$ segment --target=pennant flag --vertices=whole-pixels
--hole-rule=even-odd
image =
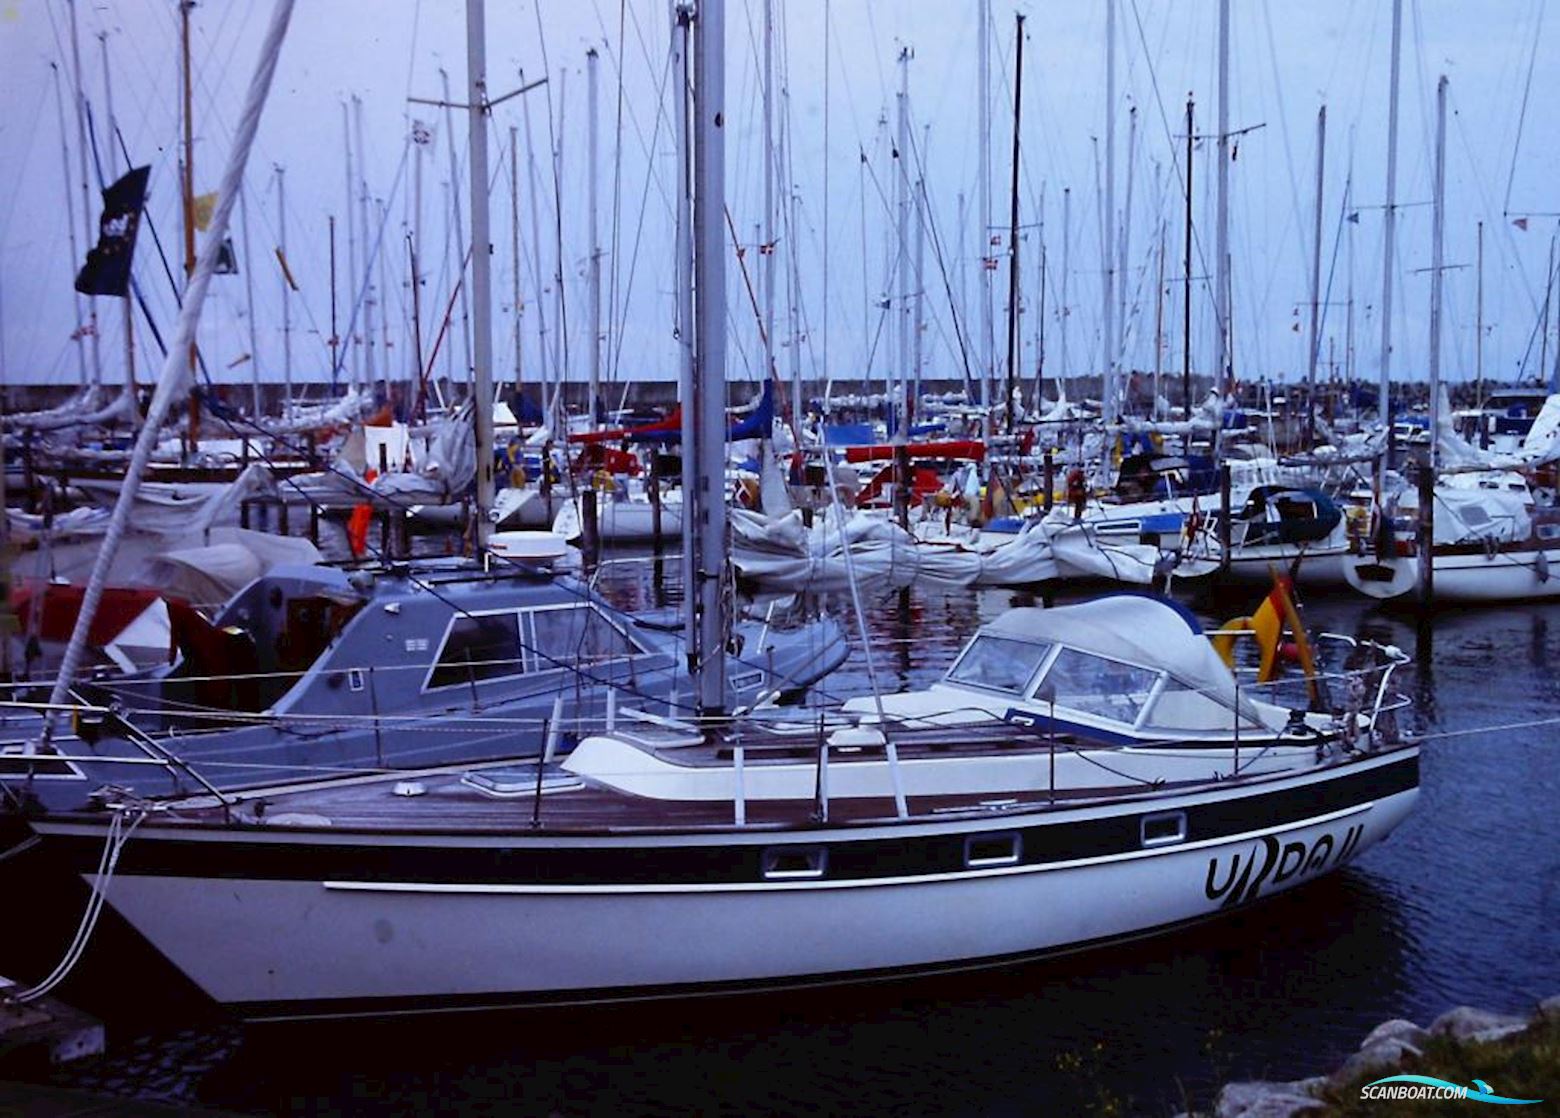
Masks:
[[[75,279],[75,290],[87,295],[124,296],[128,294],[133,252],[144,203],[150,167],[144,166],[130,171],[102,192],[103,210],[100,220],[100,237],[97,246],[89,250],[85,263]]]
[[[1512,224],[1521,230],[1526,231],[1528,230],[1529,222],[1528,218],[1524,217],[1522,218],[1518,218],[1513,220]]]
[[[238,275],[239,271],[235,250],[231,238],[224,238],[220,249],[213,274],[224,275]]]
[[[1359,211],[1355,211],[1347,215],[1346,219],[1349,223],[1358,224],[1360,219]]]
[[[982,260],[983,266],[986,270],[996,270],[998,266],[998,262],[996,258],[992,257],[987,257]]]
[[[218,196],[218,192],[212,192],[197,196],[192,199],[192,217],[196,229],[203,232],[208,229],[213,216]]]
[[[990,236],[989,243],[992,246],[1000,246],[1002,243],[1002,238],[1000,234],[995,234]]]
[[[285,280],[291,290],[297,293],[300,289],[291,272],[287,261],[280,247],[275,248],[275,254],[281,268]]]
[[[412,121],[411,138],[414,144],[425,146],[431,143],[433,138],[433,132],[431,126],[421,120]]]

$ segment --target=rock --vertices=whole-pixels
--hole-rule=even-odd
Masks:
[[[1330,1082],[1336,1085],[1344,1084],[1364,1075],[1398,1070],[1406,1056],[1419,1056],[1422,1049],[1403,1040],[1389,1039],[1376,1041],[1353,1055],[1330,1077]]]
[[[1393,1019],[1382,1024],[1373,1029],[1359,1046],[1363,1050],[1380,1041],[1387,1040],[1400,1040],[1421,1049],[1429,1036],[1426,1030],[1414,1023],[1405,1019]]]
[[[1249,1081],[1225,1084],[1216,1100],[1214,1111],[1215,1118],[1286,1118],[1323,1106],[1322,1102],[1298,1090],[1295,1084],[1283,1082]]]
[[[1430,1028],[1431,1034],[1463,1041],[1486,1043],[1526,1030],[1528,1022],[1521,1018],[1466,1006],[1460,1006],[1448,1011],[1437,1018]]]
[[[1560,993],[1544,999],[1538,1003],[1537,1009],[1534,1019],[1535,1023],[1541,1022],[1560,1023]]]
[[[1293,1081],[1289,1085],[1293,1093],[1308,1096],[1316,1096],[1328,1085],[1328,1077],[1319,1075]]]

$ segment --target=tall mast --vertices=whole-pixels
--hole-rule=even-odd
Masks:
[[[926,222],[924,177],[920,172],[925,163],[926,154],[924,141],[917,167],[918,173],[914,189],[913,209],[914,217],[914,270],[913,283],[914,315],[912,329],[912,352],[909,415],[913,417],[915,402],[919,400],[923,370],[924,275]],[[923,126],[923,136],[929,138],[929,126]]]
[[[1484,389],[1482,352],[1483,348],[1484,326],[1483,316],[1484,308],[1484,239],[1483,228],[1484,224],[1481,219],[1477,224],[1477,279],[1475,357],[1476,371],[1476,390],[1475,409],[1482,409],[1484,401]]]
[[[774,194],[775,142],[773,118],[774,77],[773,72],[773,0],[763,0],[762,81],[763,177],[763,231],[758,260],[763,322],[763,380],[767,383],[774,375],[775,240],[775,209]],[[799,431],[800,415],[792,417]]]
[[[1068,343],[1070,331],[1070,305],[1069,300],[1071,221],[1071,187],[1063,187],[1062,268],[1059,319],[1060,345],[1060,355],[1058,371],[1058,403],[1067,400],[1067,380],[1070,370],[1068,355]]]
[[[363,101],[354,95],[352,99],[353,120],[358,154],[357,167],[358,210],[362,239],[362,261],[365,297],[363,307],[363,322],[365,378],[371,387],[377,378],[376,347],[374,316],[377,297],[374,281],[374,267],[376,255],[373,247],[377,239],[369,218],[368,191],[366,180],[367,148],[364,142],[362,116]],[[384,361],[384,376],[389,377],[389,363]]]
[[[1015,67],[1009,235],[1009,298],[1007,352],[1006,423],[1007,431],[1012,432],[1015,416],[1014,391],[1017,375],[1018,312],[1019,306],[1019,245],[1018,241],[1019,211],[1021,100],[1022,89],[1024,14],[1015,14]]]
[[[694,221],[696,296],[695,337],[696,375],[696,438],[682,449],[693,488],[685,497],[685,519],[696,536],[697,582],[691,597],[698,612],[698,640],[696,644],[696,704],[701,717],[725,713],[723,591],[726,562],[726,508],[724,498],[726,340],[723,232],[725,136],[724,127],[724,0],[700,0],[695,35]]]
[[[1165,273],[1167,242],[1167,220],[1161,219],[1157,270],[1153,388],[1153,405],[1151,415],[1159,420],[1159,401],[1161,397],[1161,379],[1163,370]]]
[[[1038,312],[1036,316],[1036,356],[1034,402],[1035,412],[1040,413],[1043,409],[1043,379],[1046,351],[1047,273],[1047,247],[1044,230],[1046,213],[1045,189],[1043,183],[1040,198],[1039,236]]]
[[[130,292],[128,289],[123,300],[123,320],[125,360],[125,390],[132,402],[130,421],[133,430],[136,424],[138,413],[134,406],[135,388],[135,351],[133,327],[133,305]],[[100,32],[99,37],[101,51],[109,152],[108,165],[111,177],[115,162],[113,138],[118,127],[114,113],[106,32]]]
[[[1191,382],[1192,259],[1193,255],[1193,177],[1194,155],[1194,102],[1189,94],[1186,107],[1186,180],[1184,222],[1183,293],[1183,358],[1182,381],[1185,417],[1189,422],[1193,406]]]
[[[979,350],[982,402],[986,409],[985,435],[989,438],[992,433],[994,394],[994,313],[991,269],[986,264],[993,256],[990,244],[993,226],[991,194],[991,158],[990,143],[991,121],[991,64],[990,60],[991,14],[990,0],[978,0],[978,35],[980,86],[978,101],[979,119],[977,130],[979,151],[978,182],[981,257]]]
[[[1444,275],[1444,257],[1446,98],[1448,79],[1442,74],[1437,85],[1437,113],[1434,182],[1429,360],[1430,392],[1429,406],[1430,428],[1430,466],[1433,472],[1438,460],[1440,401],[1442,310]]]
[[[695,490],[691,470],[698,434],[696,406],[697,396],[693,308],[694,268],[690,206],[693,192],[691,173],[689,38],[692,12],[690,4],[678,4],[673,9],[672,59],[670,69],[676,83],[674,99],[677,164],[674,277],[679,398],[682,402],[681,431],[686,501]],[[693,651],[699,647],[699,624],[698,537],[691,504],[685,504],[682,528],[681,574],[688,608],[684,615],[684,636],[690,672],[697,668],[697,659]]]
[[[456,150],[452,103],[450,99],[448,73],[441,68],[440,72],[444,93],[446,128],[449,137],[450,197],[454,237],[452,258],[454,266],[452,282],[456,285],[461,315],[460,332],[464,362],[464,377],[469,380],[472,376],[474,361],[470,304],[475,297],[474,286],[469,298],[467,285],[463,283],[466,244],[459,188],[460,180]],[[472,6],[468,0],[468,25]],[[483,179],[483,189],[485,193],[487,182]],[[478,255],[473,250],[472,259]],[[449,352],[453,354],[453,345]]]
[[[279,252],[284,263],[281,278],[283,328],[284,416],[291,416],[293,402],[290,305],[291,286],[288,281],[286,261],[287,251],[285,193],[285,169],[278,164],[275,168],[277,195],[277,211]]]
[[[1138,115],[1136,105],[1129,108],[1129,123],[1125,173],[1125,199],[1119,239],[1120,243],[1119,263],[1116,274],[1117,312],[1116,323],[1118,334],[1116,356],[1122,363],[1121,374],[1130,375],[1131,365],[1126,356],[1126,340],[1129,332],[1128,301],[1130,248],[1135,176]]]
[[[343,142],[345,159],[346,212],[348,237],[348,260],[349,290],[355,305],[357,287],[359,280],[357,238],[358,223],[355,216],[358,212],[354,202],[353,152],[351,139],[350,112],[347,102],[342,101]],[[353,384],[358,385],[363,383],[363,360],[361,347],[352,344],[352,338],[345,341],[351,351],[353,371]],[[349,319],[353,317],[349,311]]]
[[[529,199],[529,216],[532,235],[533,274],[536,286],[535,307],[538,325],[538,367],[540,371],[541,395],[540,403],[545,417],[549,423],[553,415],[552,404],[548,391],[549,380],[556,380],[558,370],[556,365],[548,360],[547,347],[548,335],[547,326],[545,288],[539,218],[539,196],[529,102],[523,104],[523,116],[527,138],[527,180]],[[524,83],[523,71],[520,76]]]
[[[595,48],[587,50],[588,113],[588,210],[590,250],[588,271],[589,297],[588,315],[590,332],[588,413],[590,430],[596,429],[601,387],[600,383],[602,350],[601,325],[601,253],[598,231],[598,55]]]
[[[78,245],[74,209],[70,202],[72,191],[72,172],[64,109],[64,97],[59,66],[51,61],[50,66],[54,77],[64,178],[66,205],[66,225],[72,262],[83,259]],[[82,294],[73,291],[73,303],[75,315],[75,329],[72,335],[76,350],[80,385],[85,387],[88,381],[87,346]],[[96,243],[89,238],[88,244]]]
[[[1117,278],[1114,267],[1115,221],[1115,147],[1116,79],[1116,0],[1106,0],[1106,97],[1104,213],[1102,312],[1103,332],[1102,390],[1103,400],[1103,418],[1106,424],[1114,423],[1117,417],[1115,374],[1116,348],[1115,337],[1115,285]]]
[[[262,413],[262,396],[257,324],[255,319],[253,285],[255,259],[252,253],[247,216],[247,189],[241,188],[238,202],[244,259],[240,267],[244,277],[251,372],[252,406],[254,418],[258,419]],[[332,333],[333,339],[336,332],[333,325]],[[335,352],[333,348],[333,370]]]
[[[470,201],[472,229],[472,300],[475,310],[473,389],[474,427],[477,447],[476,500],[472,514],[474,542],[479,555],[485,555],[491,525],[488,514],[493,505],[494,485],[491,302],[491,244],[489,235],[487,118],[488,114],[485,56],[485,0],[467,0],[467,37]]]
[[[1395,244],[1397,151],[1400,58],[1401,47],[1402,0],[1393,0],[1388,131],[1387,172],[1383,251],[1383,269],[1381,311],[1381,343],[1379,400],[1378,407],[1381,419],[1390,437],[1392,418],[1390,402],[1390,386],[1393,280]]]
[[[895,263],[891,271],[890,298],[898,294],[896,312],[898,347],[896,368],[889,381],[898,388],[890,390],[890,406],[894,411],[894,442],[901,442],[907,438],[908,401],[907,392],[911,358],[910,334],[911,312],[909,292],[910,268],[908,233],[910,221],[908,78],[911,49],[907,46],[902,48],[899,57],[901,83],[897,98],[897,139],[895,144],[896,158],[894,162],[896,199],[897,227]]]
[[[1221,395],[1227,395],[1231,387],[1230,339],[1231,321],[1229,290],[1228,196],[1229,186],[1229,33],[1230,11],[1229,0],[1219,0],[1218,111],[1216,205],[1215,366],[1215,377]]]
[[[194,5],[194,0],[180,0],[183,151],[181,194],[183,222],[184,266],[186,289],[193,274],[196,262],[196,250],[194,201],[191,48],[190,43],[190,12]],[[188,369],[193,380],[196,364],[196,345],[192,336],[188,354]],[[192,416],[195,403],[191,400]]]
[[[86,125],[87,113],[86,99],[80,55],[75,2],[70,3],[70,36],[73,61],[76,117],[77,123],[80,173],[79,183],[85,244],[91,246],[96,242],[92,227],[89,181],[89,150]],[[96,296],[88,296],[89,343],[91,353],[93,384],[101,384],[102,376]],[[188,48],[186,39],[186,66]]]
[[[791,118],[788,83],[781,91],[784,107],[780,140],[781,167],[785,175],[786,226],[788,231],[787,278],[788,282],[789,368],[792,396],[792,411],[797,450],[801,449],[805,404],[801,366],[800,287],[798,269],[800,247],[798,201],[792,162],[794,155],[791,138]]]
[[[261,45],[259,61],[235,130],[233,148],[221,179],[208,242],[199,265],[189,278],[168,353],[157,378],[148,413],[137,436],[131,458],[93,566],[53,688],[40,740],[27,752],[50,751],[57,711],[68,701],[103,591],[134,507],[141,480],[175,397],[186,389],[188,368],[184,351],[193,347],[195,330],[233,208],[293,7],[292,0],[278,0]]]
[[[1317,154],[1314,229],[1311,266],[1310,321],[1307,361],[1307,440],[1309,447],[1315,444],[1316,372],[1319,355],[1321,245],[1322,237],[1322,212],[1324,200],[1325,147],[1326,143],[1326,104],[1319,109],[1317,128]]]
[[[511,212],[511,251],[513,272],[512,297],[514,355],[514,385],[518,391],[523,381],[522,326],[523,318],[523,302],[521,274],[518,163],[517,126],[509,126],[509,145]]]

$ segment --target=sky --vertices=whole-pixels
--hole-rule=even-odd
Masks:
[[[735,234],[728,268],[729,377],[751,381],[763,366],[759,324],[767,269],[773,268],[776,369],[817,382],[882,376],[900,365],[899,325],[922,318],[918,369],[931,379],[1005,368],[1015,19],[1026,15],[1020,128],[1019,371],[1051,378],[1102,367],[1106,0],[990,6],[990,228],[981,227],[981,27],[976,0],[775,0],[774,162],[777,221],[765,234],[761,3],[732,2],[727,13],[727,204]],[[223,382],[331,379],[331,217],[335,217],[337,335],[357,338],[339,358],[341,381],[415,368],[410,248],[416,244],[422,365],[460,381],[468,368],[450,182],[469,231],[465,119],[409,98],[465,97],[465,4],[460,0],[299,0],[246,177],[247,238],[234,215],[241,275],[217,278],[199,335],[211,377]],[[661,0],[544,0],[487,5],[489,89],[495,97],[545,76],[546,83],[495,108],[491,126],[495,379],[589,376],[589,51],[598,51],[598,223],[603,272],[602,379],[614,385],[676,377],[672,202],[676,191],[669,6]],[[1391,6],[1386,0],[1235,0],[1231,28],[1230,279],[1234,365],[1241,380],[1295,381],[1306,376],[1319,107],[1326,104],[1320,371],[1379,376]],[[1509,381],[1556,362],[1560,306],[1540,339],[1559,201],[1560,153],[1546,107],[1560,102],[1560,34],[1541,0],[1404,0],[1391,367],[1396,376],[1425,376],[1428,361],[1436,79],[1448,76],[1443,377],[1472,380],[1478,363],[1478,226],[1484,224],[1484,376]],[[109,143],[106,77],[125,148],[152,169],[149,217],[178,272],[179,18],[175,0],[0,0],[0,146],[8,174],[0,198],[0,377],[5,384],[74,383],[93,368],[91,344],[71,340],[79,312],[70,285],[85,246],[70,23],[76,16],[83,86],[107,180],[127,167]],[[1182,368],[1185,101],[1195,98],[1199,136],[1218,127],[1216,0],[1117,0],[1116,209],[1125,289],[1121,365],[1147,372]],[[206,0],[191,12],[196,192],[215,188],[271,7],[265,0]],[[1214,141],[1206,138],[1194,150],[1191,368],[1206,373],[1213,359]],[[176,309],[168,277],[144,225],[135,276],[160,329],[169,334]],[[98,298],[98,362],[105,382],[124,379],[123,300]],[[923,250],[893,203],[900,166],[927,201]],[[141,379],[156,367],[153,337],[138,313],[134,333]],[[909,151],[894,160],[901,76],[908,80]],[[274,251],[283,241],[298,291],[287,294]],[[99,203],[92,172],[88,223],[95,238]],[[993,307],[988,348],[982,294],[989,281]],[[415,121],[428,126],[429,144],[410,143]],[[430,357],[447,306],[452,321]]]

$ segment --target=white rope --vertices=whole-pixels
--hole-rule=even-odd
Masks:
[[[75,935],[60,962],[48,976],[35,986],[15,994],[11,1000],[25,1004],[46,996],[65,980],[83,956],[101,914],[108,885],[115,871],[122,850],[146,815],[144,811],[136,813],[128,828],[124,827],[124,813],[116,810],[111,818],[97,870],[93,880],[92,891]]]

